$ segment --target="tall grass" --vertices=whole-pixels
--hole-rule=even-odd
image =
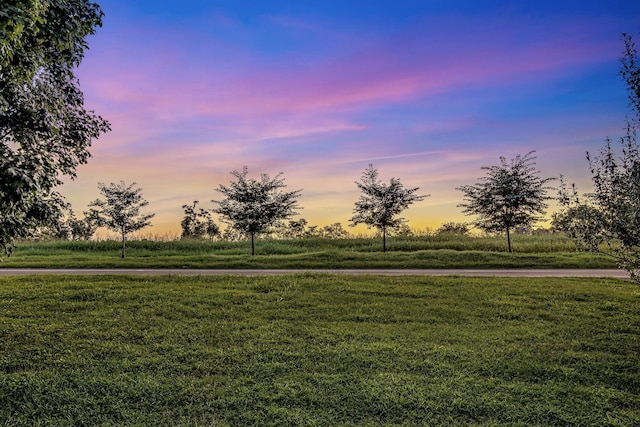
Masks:
[[[484,237],[428,235],[416,237],[393,237],[387,239],[388,250],[407,252],[425,250],[485,251],[506,252],[506,240],[498,236],[482,236]],[[278,239],[261,239],[255,244],[262,254],[289,254],[330,249],[363,252],[378,252],[382,250],[382,240],[374,237],[362,237],[358,238],[337,239],[307,238],[282,240]],[[142,239],[127,241],[128,248],[153,251],[208,252],[215,251],[219,253],[246,253],[248,242],[240,242],[197,240],[166,240]],[[119,240],[78,241],[49,240],[37,242],[22,241],[17,245],[21,251],[41,251],[45,253],[51,251],[111,251],[121,246]],[[570,239],[562,235],[529,236],[515,235],[512,240],[515,253],[544,253],[576,251],[576,246]]]
[[[128,242],[127,259],[120,259],[120,243],[115,241],[72,242],[66,241],[24,242],[19,245],[13,256],[0,263],[0,267],[97,268],[284,268],[295,269],[332,268],[615,268],[613,261],[605,256],[587,253],[577,252],[571,241],[561,236],[517,236],[514,240],[515,254],[506,253],[503,239],[492,237],[425,236],[419,237],[389,239],[388,252],[382,253],[381,241],[373,238],[361,238],[330,240],[317,238],[292,240],[260,240],[257,244],[257,257],[249,256],[250,250],[247,242],[167,241],[137,240]]]
[[[503,279],[349,276],[307,274],[272,277],[130,277],[124,276],[74,277],[30,276],[0,279],[0,426],[64,425],[121,426],[143,425],[192,426],[349,425],[640,426],[640,320],[638,287],[627,281],[595,279]]]

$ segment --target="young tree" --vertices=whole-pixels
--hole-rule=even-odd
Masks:
[[[559,201],[563,209],[556,217],[556,225],[574,239],[579,247],[589,250],[602,252],[615,258],[619,267],[627,271],[633,280],[640,283],[640,149],[638,145],[636,132],[640,119],[640,65],[633,40],[630,36],[622,35],[625,46],[621,60],[621,74],[629,92],[630,107],[635,117],[627,117],[627,134],[620,138],[620,150],[614,149],[611,140],[607,138],[605,145],[596,156],[586,153],[593,184],[593,191],[581,199],[574,185],[570,191],[562,182],[559,193]]]
[[[635,282],[640,282],[640,148],[637,143],[635,131],[630,128],[628,134],[621,138],[621,151],[617,153],[609,139],[599,155],[593,156],[587,153],[594,190],[582,198],[578,194],[574,186],[570,192],[563,183],[559,192],[559,200],[563,210],[554,218],[556,226],[569,235],[581,249],[604,253],[615,258],[619,267],[627,271]]]
[[[581,250],[596,252],[600,252],[600,246],[605,243],[604,234],[604,221],[606,221],[605,214],[590,201],[585,200],[580,197],[574,183],[569,190],[562,176],[560,178],[560,186],[558,190],[558,200],[561,210],[552,214],[551,227],[553,231],[562,232],[572,239]]]
[[[61,197],[52,190],[60,184],[62,175],[75,177],[77,166],[88,161],[90,143],[109,129],[109,123],[84,107],[84,100],[74,73],[82,59],[87,45],[85,38],[101,25],[103,13],[98,5],[87,0],[55,1],[12,0],[0,2],[0,244],[8,254],[14,238],[28,236],[36,227],[50,223],[52,218],[64,210],[64,205],[59,203]]]
[[[400,226],[406,220],[397,216],[415,202],[423,200],[429,195],[419,195],[415,194],[420,188],[405,188],[399,180],[392,177],[388,185],[378,180],[378,171],[370,163],[368,168],[364,171],[360,182],[354,182],[362,192],[353,210],[354,215],[350,220],[352,226],[359,224],[366,224],[368,228],[375,227],[382,233],[383,241],[383,252],[386,252],[386,238],[388,229]]]
[[[65,218],[61,218],[56,228],[56,237],[69,240],[89,240],[94,234],[99,225],[98,219],[86,211],[83,218],[77,218],[70,205],[69,205],[66,216]]]
[[[540,219],[547,207],[546,201],[552,198],[547,196],[547,191],[551,188],[545,185],[556,178],[540,178],[535,167],[535,158],[532,151],[523,156],[518,155],[508,163],[504,156],[500,158],[501,164],[497,166],[483,167],[487,171],[487,176],[480,178],[479,182],[474,185],[467,185],[456,188],[464,193],[465,203],[457,205],[464,208],[463,212],[468,215],[477,215],[478,219],[472,223],[479,228],[488,232],[505,232],[507,237],[508,251],[512,253],[511,240],[511,231],[517,227],[530,225]]]
[[[221,232],[219,226],[214,221],[209,211],[205,211],[204,220],[205,237],[212,241],[218,236],[220,236]]]
[[[294,215],[299,208],[296,200],[300,195],[301,189],[289,192],[282,191],[286,186],[281,173],[272,178],[265,174],[261,174],[260,180],[247,178],[249,168],[245,166],[241,172],[234,170],[231,174],[237,179],[226,186],[221,184],[216,190],[226,197],[222,200],[211,200],[219,206],[213,212],[220,214],[231,227],[247,234],[251,237],[251,254],[255,256],[255,235],[264,232],[271,226]]]
[[[281,237],[285,239],[295,239],[307,237],[307,228],[308,222],[305,218],[301,218],[298,220],[291,220],[286,224],[282,224],[282,229],[280,233]]]
[[[185,215],[181,221],[180,225],[182,230],[181,235],[181,239],[187,239],[197,237],[201,237],[204,232],[200,223],[198,219],[198,211],[197,207],[198,201],[194,201],[192,205],[185,204],[182,207],[184,210]]]
[[[318,233],[317,229],[318,227],[314,225],[309,226],[307,221],[304,217],[297,220],[290,220],[287,222],[278,222],[269,230],[279,238],[284,239],[298,239],[316,237]]]
[[[140,215],[140,209],[150,204],[142,197],[141,188],[133,188],[136,184],[135,182],[127,186],[122,180],[119,184],[111,183],[108,187],[103,183],[99,183],[98,187],[104,199],[97,199],[88,205],[98,209],[91,209],[91,215],[97,219],[100,225],[120,234],[122,239],[122,245],[121,258],[125,257],[125,247],[126,237],[129,233],[137,231],[150,225],[150,220],[155,214]]]
[[[344,239],[349,237],[348,231],[344,229],[343,225],[339,222],[335,222],[335,223],[325,226],[320,229],[320,234],[322,238],[331,239]]]
[[[70,236],[72,240],[90,240],[95,233],[99,225],[99,220],[89,213],[85,212],[83,218],[77,218],[73,216],[68,219],[68,224],[70,232]]]
[[[414,237],[415,233],[408,223],[409,222],[405,222],[395,227],[389,228],[387,231],[387,236],[396,237]]]
[[[183,205],[182,208],[184,209],[185,215],[181,223],[182,233],[181,238],[185,239],[192,238],[201,239],[207,237],[211,239],[220,234],[219,228],[212,218],[210,212],[202,208],[197,207],[199,201],[194,201],[192,205]]]
[[[436,235],[461,236],[466,236],[470,234],[469,225],[466,223],[446,222],[439,227],[435,232]]]

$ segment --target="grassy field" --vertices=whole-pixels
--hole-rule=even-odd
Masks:
[[[569,279],[344,276],[305,274],[273,277],[217,277],[43,276],[0,278],[0,426],[66,425],[265,426],[405,425],[618,426],[640,425],[640,288],[627,280]]]
[[[545,236],[517,236],[513,238],[514,254],[506,253],[505,239],[501,237],[432,236],[389,239],[389,252],[381,253],[381,239],[368,238],[332,240],[324,239],[273,240],[260,240],[257,244],[257,256],[251,258],[248,242],[158,241],[128,241],[127,259],[120,259],[120,243],[115,241],[81,242],[57,241],[19,243],[13,256],[5,259],[0,267],[99,268],[277,268],[303,269],[324,268],[612,268],[616,266],[609,257],[576,251],[575,245],[567,238],[555,235]]]

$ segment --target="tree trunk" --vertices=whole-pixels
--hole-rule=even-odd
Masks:
[[[510,231],[509,227],[506,227],[506,231],[508,244],[508,252],[511,253],[512,253],[511,240]]]
[[[121,258],[125,258],[125,245],[126,237],[125,233],[122,233],[122,243]]]
[[[387,252],[386,251],[386,227],[382,227],[383,237],[383,253]]]
[[[251,233],[251,255],[254,256],[255,254],[254,236],[254,233]]]

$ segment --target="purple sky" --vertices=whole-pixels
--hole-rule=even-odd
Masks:
[[[436,227],[447,221],[468,221],[457,206],[463,199],[456,186],[474,183],[484,172],[479,168],[498,163],[500,155],[509,158],[535,150],[543,176],[563,175],[585,187],[589,180],[585,151],[598,151],[607,136],[617,138],[622,134],[628,109],[625,89],[618,73],[622,31],[636,35],[640,29],[640,3],[628,1],[339,1],[190,1],[186,2],[101,0],[105,24],[89,41],[90,49],[78,73],[88,106],[110,121],[114,130],[94,143],[91,161],[79,169],[79,177],[60,188],[79,213],[98,195],[97,182],[137,181],[156,216],[147,234],[180,234],[181,205],[198,199],[205,208],[215,207],[210,201],[221,196],[213,189],[232,178],[229,172],[247,165],[251,175],[283,173],[290,190],[303,188],[300,214],[312,224],[347,223],[359,193],[354,183],[371,162],[385,181],[393,176],[431,196],[404,213],[413,228]]]

